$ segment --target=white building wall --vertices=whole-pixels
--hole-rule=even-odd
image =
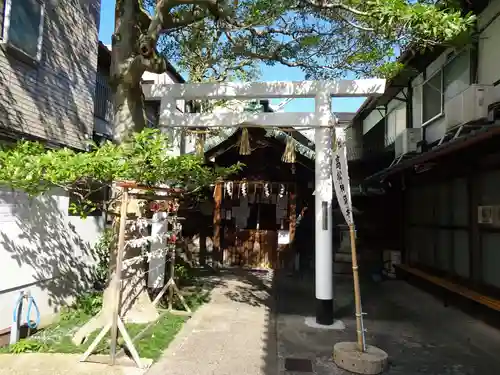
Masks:
[[[412,81],[412,86],[414,90],[413,95],[413,127],[417,128],[422,127],[423,119],[422,109],[423,101],[423,94],[424,74],[422,73]],[[427,142],[433,142],[443,136],[445,131],[444,115],[443,117],[437,118],[430,123],[424,125],[426,129],[425,137]],[[425,76],[427,79],[431,77],[439,71],[443,67],[446,60],[446,57],[451,50],[446,51],[430,64],[426,67]]]
[[[154,81],[150,83],[159,84],[166,84],[179,83],[175,76],[172,73],[168,72],[160,74],[157,74],[149,72],[145,72],[141,78],[145,81]],[[184,111],[184,100],[178,100],[177,102],[177,106],[180,111]]]
[[[482,84],[491,85],[500,80],[500,50],[498,47],[500,44],[500,19],[498,16],[500,13],[500,0],[493,0],[487,8],[479,15],[478,29],[483,31],[479,38],[478,63],[478,83]],[[445,114],[426,124],[422,124],[422,86],[424,82],[424,75],[421,74],[412,81],[413,93],[413,127],[425,127],[425,137],[427,142],[431,143],[436,141],[443,137],[446,132]],[[466,70],[462,71],[453,82],[449,83],[444,93],[444,103],[464,91],[470,84],[470,67]],[[429,78],[441,69],[446,65],[446,56],[454,50],[448,49],[426,68],[426,77]]]
[[[403,89],[396,97],[396,98],[390,101],[387,106],[386,126],[385,143],[385,147],[393,144],[396,138],[406,127],[406,105],[407,89]]]
[[[361,125],[360,127],[358,122],[358,124],[354,124],[345,128],[345,132],[347,145],[347,156],[348,160],[357,160],[362,158],[363,150],[363,135]]]
[[[384,111],[375,109],[363,120],[363,135],[365,134],[375,126],[384,116]]]
[[[478,53],[479,57],[478,70],[478,83],[490,85],[500,80],[500,9],[500,0],[493,0],[481,15],[478,22],[478,29],[480,30],[484,29],[479,40],[479,48]]]
[[[392,144],[397,136],[406,128],[406,105],[405,100],[407,92],[406,87],[393,99],[387,104],[387,113],[384,109],[379,110],[375,109],[367,116],[363,122],[363,135],[369,131],[381,120],[385,117],[385,146],[388,146]]]
[[[172,141],[172,149],[170,155],[177,156],[185,152],[185,142],[190,142],[189,137],[183,134],[180,129],[172,128],[167,129],[162,130],[167,133],[169,137]],[[143,81],[149,81],[146,83],[162,84],[166,84],[179,83],[175,76],[169,72],[161,74],[157,74],[149,72],[145,72],[142,77]],[[185,104],[185,100],[178,100],[176,103],[178,111],[184,112]]]
[[[411,85],[413,89],[413,127],[417,128],[421,127],[425,127],[425,140],[430,143],[437,141],[446,133],[446,127],[444,111],[442,115],[427,123],[423,123],[423,86],[425,82],[423,72],[411,81]],[[466,70],[462,71],[461,74],[457,75],[457,79],[448,84],[444,92],[444,96],[443,105],[451,99],[465,90],[470,84],[470,63]],[[448,55],[455,50],[450,48],[443,53],[426,68],[425,74],[426,80],[432,77],[445,67]],[[470,57],[470,51],[464,52]]]
[[[63,192],[58,191],[31,199],[24,193],[0,188],[0,262],[1,266],[0,281],[0,333],[8,330],[12,323],[13,309],[21,291],[30,292],[40,309],[43,323],[49,321],[62,304],[71,302],[71,298],[88,286],[88,276],[96,261],[93,257],[91,249],[98,240],[104,227],[103,217],[90,217],[83,219],[68,216],[69,197]],[[26,305],[23,314],[23,323],[26,317]],[[36,316],[33,310],[32,319]]]
[[[413,91],[412,100],[412,119],[413,127],[418,128],[422,127],[422,84],[424,80],[423,77],[425,76],[421,73],[411,81],[411,86]]]

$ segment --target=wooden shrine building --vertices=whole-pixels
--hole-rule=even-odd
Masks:
[[[314,163],[314,153],[306,137],[296,131],[288,133],[279,130],[251,127],[236,129],[222,141],[206,148],[205,157],[218,166],[229,166],[240,162],[245,165],[240,172],[224,181],[219,181],[214,188],[213,241],[214,251],[223,265],[256,268],[283,268],[291,258],[291,247],[295,234],[297,216],[304,204],[313,207]]]

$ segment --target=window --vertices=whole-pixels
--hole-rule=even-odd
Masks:
[[[94,115],[108,122],[111,122],[113,115],[113,104],[111,99],[112,95],[107,79],[98,69],[96,82],[96,86],[94,106]]]
[[[470,73],[469,69],[470,65],[470,57],[468,50],[464,50],[457,54],[452,53],[443,69],[444,99],[446,101],[463,92],[470,84]]]
[[[464,91],[470,84],[470,52],[467,48],[457,53],[455,52],[448,54],[445,64],[434,74],[426,80],[423,84],[421,92],[422,96],[422,125],[424,126],[442,115],[444,108],[444,103],[450,99]]]
[[[443,77],[442,70],[440,70],[430,78],[423,84],[422,93],[422,125],[425,125],[433,120],[439,116],[443,114]]]
[[[40,60],[41,56],[41,52],[43,31],[44,6],[40,0],[0,0],[0,8],[3,4],[2,31],[2,38],[5,43],[35,60]]]

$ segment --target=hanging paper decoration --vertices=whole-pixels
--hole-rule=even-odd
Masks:
[[[241,185],[241,192],[243,197],[247,197],[247,184],[248,183],[244,182]]]
[[[240,139],[240,143],[239,154],[242,155],[250,155],[251,153],[250,147],[250,143],[248,130],[245,126],[242,130],[242,134]]]
[[[296,159],[296,155],[294,141],[292,136],[288,134],[286,143],[285,150],[282,156],[282,161],[285,163],[295,163]]]
[[[233,184],[232,182],[228,182],[225,184],[226,192],[227,190],[227,194],[231,199],[233,195]]]
[[[266,198],[268,198],[270,195],[269,185],[270,184],[266,183],[264,185],[264,193]]]
[[[205,133],[201,133],[197,135],[195,147],[196,150],[196,154],[199,156],[203,156],[204,154],[205,143],[206,135]]]
[[[281,184],[279,194],[279,198],[283,198],[285,194],[285,185],[283,184]]]

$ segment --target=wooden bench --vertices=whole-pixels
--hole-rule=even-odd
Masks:
[[[432,275],[418,269],[404,265],[397,265],[396,268],[404,272],[418,277],[442,288],[447,291],[461,296],[485,306],[496,311],[500,311],[500,300],[490,297],[489,297],[460,285],[446,279]]]

